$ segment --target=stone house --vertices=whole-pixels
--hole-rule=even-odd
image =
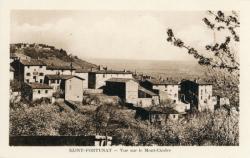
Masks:
[[[165,122],[169,119],[169,120],[176,121],[178,120],[180,116],[179,112],[173,109],[168,107],[158,106],[151,106],[153,107],[149,107],[145,108],[146,112],[147,112],[149,121],[152,123],[156,123],[161,124]]]
[[[88,87],[92,89],[97,89],[104,88],[105,84],[105,81],[112,78],[133,78],[132,73],[132,72],[127,71],[123,71],[107,70],[99,70],[97,71],[93,71],[89,72],[88,83]]]
[[[148,107],[156,105],[159,105],[159,95],[151,91],[146,89],[143,87],[139,86],[138,93],[138,97],[137,101],[136,106],[143,107]]]
[[[46,84],[38,83],[27,83],[23,85],[21,94],[23,98],[27,98],[25,99],[32,101],[43,98],[47,98],[51,99],[52,98],[53,88]]]
[[[64,100],[77,101],[82,102],[83,98],[83,83],[84,79],[77,76],[72,76],[63,80],[62,81],[61,86],[64,87],[64,91],[63,89],[65,96]]]
[[[53,75],[49,74],[51,75],[45,75],[44,83],[49,85],[49,86],[53,87],[53,90],[54,92],[59,91],[65,88],[63,87],[62,87],[61,83],[63,82],[61,81],[72,77],[72,75]]]
[[[85,69],[76,69],[75,73],[75,77],[76,76],[80,77],[84,79],[83,84],[83,88],[86,89],[88,88],[88,75],[89,71]]]
[[[172,105],[172,108],[181,114],[185,114],[186,112],[190,110],[190,103],[185,103],[181,101],[179,101],[175,103]]]
[[[76,70],[74,67],[70,66],[62,66],[48,65],[46,69],[46,74],[57,75],[73,75],[75,74],[75,70]]]
[[[168,99],[172,100],[176,102],[179,100],[179,84],[177,82],[169,80],[163,80],[151,79],[147,79],[143,81],[142,80],[141,84],[143,87],[152,91],[159,95],[161,101],[167,100]]]
[[[83,97],[83,83],[84,79],[80,77],[71,75],[46,75],[45,78],[45,83],[52,87],[53,88],[53,92],[58,92],[63,95],[61,97],[65,99],[65,100],[78,101],[82,101]]]
[[[212,85],[211,83],[207,83],[203,81],[194,80],[196,81],[183,80],[181,83],[181,99],[183,102],[187,102],[190,103],[191,109],[195,108],[196,109],[199,111],[209,110],[213,111],[214,109],[214,102],[212,98]]]
[[[158,95],[138,85],[140,84],[135,80],[130,78],[111,78],[106,81],[106,85],[104,89],[104,93],[111,96],[118,96],[123,102],[127,103],[132,104],[137,107],[148,107],[154,105],[158,105],[159,103],[159,99]]]
[[[44,77],[46,73],[46,65],[43,61],[35,59],[30,59],[32,60],[17,60],[11,63],[11,65],[15,70],[14,74],[14,78],[18,80],[26,83],[30,83],[34,82],[43,83],[44,81]]]
[[[116,96],[120,97],[123,102],[130,103],[134,104],[137,103],[138,95],[138,83],[134,80],[130,78],[111,78],[107,80],[106,81],[106,85],[104,89],[104,93],[111,96]]]

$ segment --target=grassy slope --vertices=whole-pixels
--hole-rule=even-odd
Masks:
[[[72,60],[66,51],[62,49],[58,49],[54,48],[50,50],[47,50],[45,45],[41,48],[36,47],[32,46],[21,48],[18,46],[21,44],[11,44],[10,53],[21,53],[30,57],[34,59],[38,59],[38,58],[44,61],[46,64],[51,65],[51,64],[56,65],[70,65],[71,59],[73,62],[73,66],[76,68],[80,68],[89,69],[92,67],[96,67],[96,65],[88,62],[84,60],[74,57],[72,57]]]

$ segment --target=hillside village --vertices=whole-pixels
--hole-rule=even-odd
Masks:
[[[56,102],[61,103],[62,108],[75,110],[81,108],[86,101],[87,96],[100,96],[104,98],[113,100],[115,99],[129,110],[135,111],[137,117],[148,120],[152,123],[157,123],[161,124],[167,120],[171,120],[176,121],[183,118],[187,113],[207,111],[213,111],[218,107],[225,105],[229,105],[230,103],[228,98],[213,95],[213,84],[198,79],[194,80],[184,79],[180,81],[176,81],[168,79],[156,78],[151,76],[140,74],[127,70],[113,70],[101,65],[97,66],[83,61],[73,56],[63,56],[53,54],[49,55],[50,50],[56,50],[63,53],[65,52],[50,46],[38,44],[17,44],[11,45],[10,60],[11,99],[18,96],[30,102],[41,99],[48,99],[51,104]],[[31,50],[38,52],[29,56]],[[43,55],[39,55],[39,50],[43,50]]]

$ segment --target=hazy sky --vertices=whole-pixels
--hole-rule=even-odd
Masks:
[[[213,33],[203,24],[202,19],[206,13],[202,11],[192,12],[188,11],[184,12],[164,11],[127,11],[123,10],[119,11],[93,11],[89,10],[77,11],[67,11],[59,10],[55,11],[43,10],[16,10],[11,12],[11,43],[25,42],[30,43],[42,43],[55,46],[58,48],[62,48],[73,54],[83,58],[110,58],[133,59],[162,60],[189,60],[193,58],[186,53],[186,51],[175,47],[166,41],[167,36],[166,31],[167,28],[172,28],[177,35],[189,44],[201,48],[206,44],[213,41]]]

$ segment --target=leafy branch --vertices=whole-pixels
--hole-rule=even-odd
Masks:
[[[236,56],[234,51],[230,48],[231,36],[226,36],[224,42],[220,43],[216,43],[213,45],[206,45],[205,48],[209,53],[209,56],[205,56],[202,52],[201,54],[197,49],[186,44],[180,39],[175,36],[171,28],[167,30],[167,34],[168,36],[167,41],[171,43],[175,46],[177,47],[186,49],[188,54],[192,55],[195,59],[197,59],[199,64],[202,65],[209,66],[213,68],[217,68],[221,69],[226,70],[231,73],[232,72],[238,72],[239,70],[239,63]],[[219,11],[215,13],[211,11],[207,11],[214,16],[215,20],[218,24],[216,25],[208,20],[208,18],[204,18],[203,20],[206,25],[211,29],[217,31],[227,28],[231,33],[235,42],[239,42],[239,37],[235,31],[234,29],[239,26],[240,22],[238,20],[238,16],[234,11],[233,14],[234,15],[226,16],[223,12]],[[220,24],[222,23],[226,25],[217,25]]]

